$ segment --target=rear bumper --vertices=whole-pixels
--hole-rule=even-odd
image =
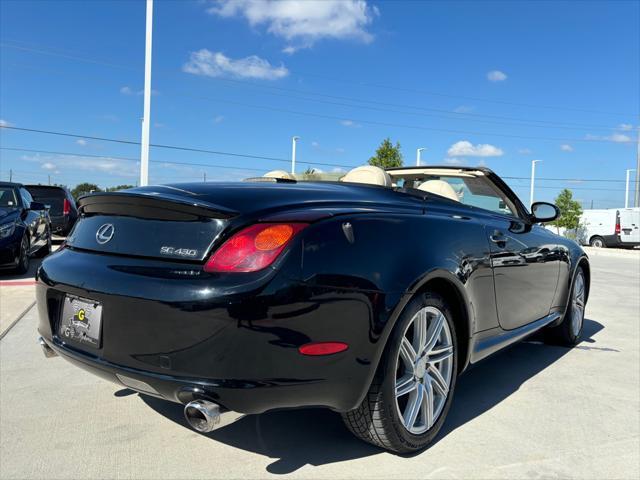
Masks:
[[[276,408],[323,406],[338,411],[349,411],[357,406],[368,388],[384,344],[382,333],[375,330],[377,316],[387,311],[384,295],[374,292],[312,288],[290,279],[285,268],[234,281],[213,276],[202,278],[172,277],[166,262],[90,254],[64,249],[46,258],[39,271],[36,292],[40,319],[38,332],[56,353],[80,367],[110,381],[175,402],[186,403],[196,397],[205,397],[230,410],[245,413],[259,413]],[[101,347],[95,350],[66,342],[56,333],[62,302],[66,294],[92,299],[103,304]],[[298,346],[315,341],[342,341],[350,345],[347,351],[323,357],[302,356],[298,351]],[[185,268],[184,264],[175,264],[174,268]]]

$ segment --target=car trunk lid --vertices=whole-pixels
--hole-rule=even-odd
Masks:
[[[191,261],[203,261],[211,246],[230,220],[237,212],[201,199],[187,192],[176,189],[172,191],[144,190],[93,194],[81,198],[78,203],[81,216],[67,242],[70,247],[85,250],[121,255]]]

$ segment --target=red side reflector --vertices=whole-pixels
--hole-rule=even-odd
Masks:
[[[341,342],[313,342],[315,343],[310,343],[300,346],[298,349],[301,354],[311,356],[316,356],[329,355],[337,353],[344,351],[348,349],[348,344]]]
[[[70,202],[65,198],[63,202],[63,215],[69,215],[71,210]]]

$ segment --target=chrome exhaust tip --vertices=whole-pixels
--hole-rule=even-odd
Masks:
[[[211,432],[220,425],[221,417],[221,410],[218,404],[203,399],[199,399],[189,402],[184,409],[184,415],[187,421],[192,428],[197,431],[203,433]]]
[[[57,356],[57,354],[46,342],[42,337],[39,337],[38,342],[40,345],[46,358],[51,358]]]

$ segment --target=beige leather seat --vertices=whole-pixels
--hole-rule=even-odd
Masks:
[[[417,189],[424,191],[445,197],[455,201],[459,201],[459,198],[452,186],[448,182],[441,180],[428,180],[420,185]]]
[[[355,168],[349,171],[345,176],[339,180],[343,182],[359,183],[391,187],[392,185],[392,179],[386,171],[379,167],[368,165]]]
[[[286,171],[282,170],[275,170],[267,173],[262,176],[268,178],[273,178],[289,180],[296,180],[295,176],[292,174]]]

